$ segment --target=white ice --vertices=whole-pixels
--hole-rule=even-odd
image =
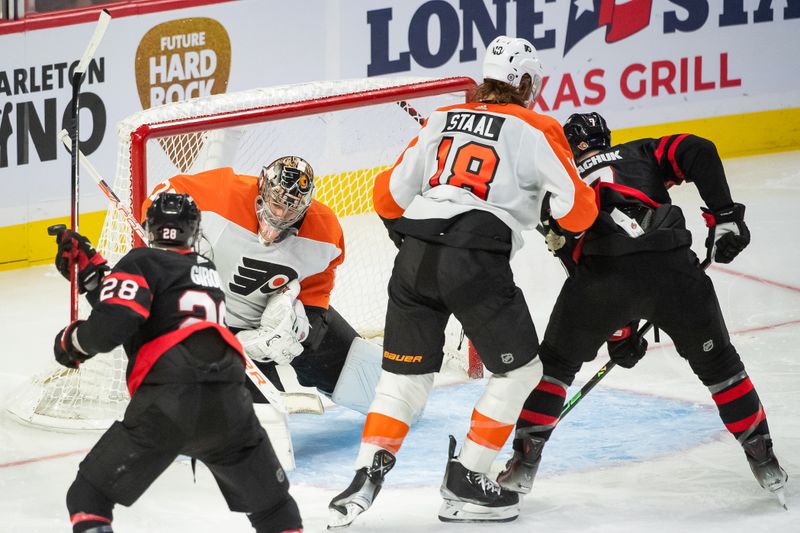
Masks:
[[[796,413],[800,381],[800,253],[797,234],[800,221],[800,151],[725,161],[734,199],[745,204],[753,243],[733,264],[710,269],[735,344],[766,408],[777,454],[790,476],[786,511],[754,482],[741,449],[717,419],[714,430],[689,429],[680,417],[673,420],[635,419],[630,413],[653,403],[625,403],[631,394],[665,403],[677,401],[699,415],[715,412],[708,393],[664,338],[634,370],[615,369],[570,415],[575,423],[562,426],[546,450],[544,462],[532,494],[524,499],[519,520],[502,526],[441,524],[436,517],[439,504],[438,483],[446,446],[439,434],[412,432],[398,458],[398,476],[403,461],[428,465],[418,484],[408,483],[412,471],[393,487],[391,474],[375,505],[351,527],[352,532],[427,531],[583,531],[620,533],[694,531],[727,533],[771,531],[781,533],[800,531],[800,491],[792,486],[800,474],[800,416]],[[67,286],[51,266],[0,273],[0,342],[0,531],[56,532],[69,530],[64,498],[81,459],[98,437],[97,433],[69,434],[44,431],[19,425],[2,409],[11,390],[51,364],[53,336],[67,321]],[[186,464],[177,463],[170,468],[133,507],[115,509],[115,529],[132,532],[192,532],[249,531],[246,517],[229,512],[208,471],[198,468],[196,485]],[[354,455],[347,451],[336,464],[308,457],[299,463],[292,492],[299,503],[307,532],[325,530],[328,500],[344,487],[338,477],[347,477]],[[541,334],[564,274],[533,235],[533,251],[514,259],[519,284],[524,288]],[[683,207],[695,236],[694,249],[701,255],[705,230],[699,215],[700,200],[692,184],[672,189],[673,200]],[[642,434],[651,440],[690,443],[646,458],[620,459],[598,449],[641,449]],[[341,418],[330,413],[314,421],[320,442],[340,430]],[[460,440],[472,405],[470,399],[449,407],[463,418],[451,428]],[[599,460],[570,469],[567,451]],[[601,365],[602,357],[586,366],[577,380],[584,381]],[[426,411],[426,418],[441,415],[438,408]],[[636,424],[638,433],[628,434],[624,427]],[[341,472],[333,484],[327,472]],[[623,400],[604,403],[616,394]],[[310,455],[314,447],[302,447]]]

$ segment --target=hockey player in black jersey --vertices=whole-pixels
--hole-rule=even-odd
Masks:
[[[122,343],[128,356],[127,381],[131,399],[123,420],[114,423],[80,464],[77,476],[66,495],[73,532],[111,533],[114,504],[130,506],[181,453],[203,462],[211,471],[231,510],[246,513],[257,533],[302,531],[298,507],[288,491],[289,484],[265,432],[254,415],[252,399],[244,385],[245,375],[241,344],[224,325],[225,303],[214,264],[191,249],[199,234],[200,212],[189,195],[163,193],[147,210],[145,227],[151,247],[132,249],[111,271],[86,238],[72,231],[59,231],[56,268],[67,277],[72,260],[79,263],[78,285],[93,307],[88,319],[73,322],[56,335],[54,350],[57,362],[72,369],[98,353],[107,352]]]
[[[573,114],[563,127],[583,180],[594,188],[600,211],[595,223],[578,239],[560,232],[556,223],[549,220],[548,245],[573,274],[565,281],[552,313],[539,353],[543,366],[543,377],[524,404],[515,432],[514,455],[498,480],[503,487],[523,493],[529,492],[546,442],[559,420],[567,389],[584,362],[592,360],[606,340],[612,361],[625,368],[632,368],[646,351],[647,341],[636,333],[640,318],[648,320],[671,336],[679,353],[710,392],[724,424],[742,446],[753,473],[761,486],[782,498],[787,476],[773,453],[766,415],[757,393],[728,334],[713,285],[689,247],[692,241],[680,208],[671,204],[668,188],[684,182],[694,183],[707,207],[702,210],[709,229],[706,244],[709,259],[728,264],[749,244],[750,235],[744,220],[745,207],[733,201],[716,147],[711,141],[689,134],[638,140],[614,146],[604,119],[597,113]]]

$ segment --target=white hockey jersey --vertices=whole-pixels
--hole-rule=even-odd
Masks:
[[[245,329],[257,329],[269,296],[293,279],[299,279],[301,287],[299,298],[306,306],[328,308],[333,287],[336,267],[344,261],[344,240],[341,225],[333,212],[326,206],[316,201],[312,202],[296,235],[266,246],[259,241],[257,235],[258,224],[255,212],[255,200],[258,193],[256,176],[236,175],[231,168],[225,167],[191,175],[178,175],[157,186],[143,205],[143,214],[154,197],[163,192],[190,193],[202,212],[201,228],[205,244],[210,245],[213,260],[221,277],[226,298],[226,324],[231,327]]]
[[[447,219],[474,209],[490,211],[513,230],[514,250],[522,244],[520,231],[534,228],[540,219],[541,201],[545,192],[551,192],[550,205],[551,214],[564,229],[577,233],[589,227],[598,215],[594,192],[581,181],[561,126],[556,120],[514,104],[489,104],[476,102],[443,107],[433,112],[392,168],[380,174],[376,180],[373,196],[376,211],[385,219]]]

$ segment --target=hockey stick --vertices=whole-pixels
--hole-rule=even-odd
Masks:
[[[396,102],[404,111],[420,125],[423,125],[425,119],[419,112],[406,101],[401,101]]]
[[[558,418],[559,423],[585,396],[590,391],[607,375],[610,370],[616,366],[615,362],[610,360],[594,374],[590,380],[565,404]],[[637,337],[642,337],[654,327],[654,323],[647,321],[636,333]],[[711,258],[706,258],[700,265],[701,270],[706,270],[711,263]]]
[[[88,158],[84,155],[82,151],[78,150],[78,154],[80,162],[85,168],[97,184],[101,190],[114,206],[125,218],[131,228],[141,239],[146,245],[148,240],[143,229],[130,210],[125,207],[122,202],[103,178]],[[59,138],[70,153],[73,153],[73,148],[68,131],[63,129],[58,135]]]
[[[77,154],[80,140],[79,133],[80,89],[87,69],[108,27],[111,17],[109,12],[104,9],[101,13],[93,34],[72,76],[71,135],[72,148],[71,153],[71,208],[70,223],[72,231],[79,232],[79,163]],[[79,290],[77,281],[78,267],[77,261],[71,259],[70,270],[70,317],[73,322],[78,319],[78,306]]]

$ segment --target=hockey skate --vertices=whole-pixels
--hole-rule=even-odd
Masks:
[[[541,460],[542,451],[546,441],[539,437],[533,437],[529,435],[524,435],[521,437],[523,445],[523,453],[515,450],[512,457],[507,463],[505,469],[497,476],[497,481],[502,488],[522,494],[529,494]]]
[[[779,464],[773,452],[771,438],[767,435],[757,435],[748,439],[742,444],[750,467],[756,479],[763,488],[775,494],[782,506],[787,510],[785,496],[785,486],[788,479],[788,474]]]
[[[395,458],[389,451],[381,450],[375,453],[371,468],[363,467],[356,471],[356,475],[348,488],[334,498],[329,505],[329,521],[327,529],[331,530],[345,528],[349,526],[358,516],[369,508],[380,491],[385,475],[391,470],[395,463]]]
[[[460,463],[456,457],[455,452],[456,443],[455,439],[451,434],[449,448],[449,458],[440,492],[444,500],[439,511],[439,519],[444,522],[507,522],[515,520],[519,514],[519,495],[515,492],[504,490],[500,485],[485,474],[469,470]]]

